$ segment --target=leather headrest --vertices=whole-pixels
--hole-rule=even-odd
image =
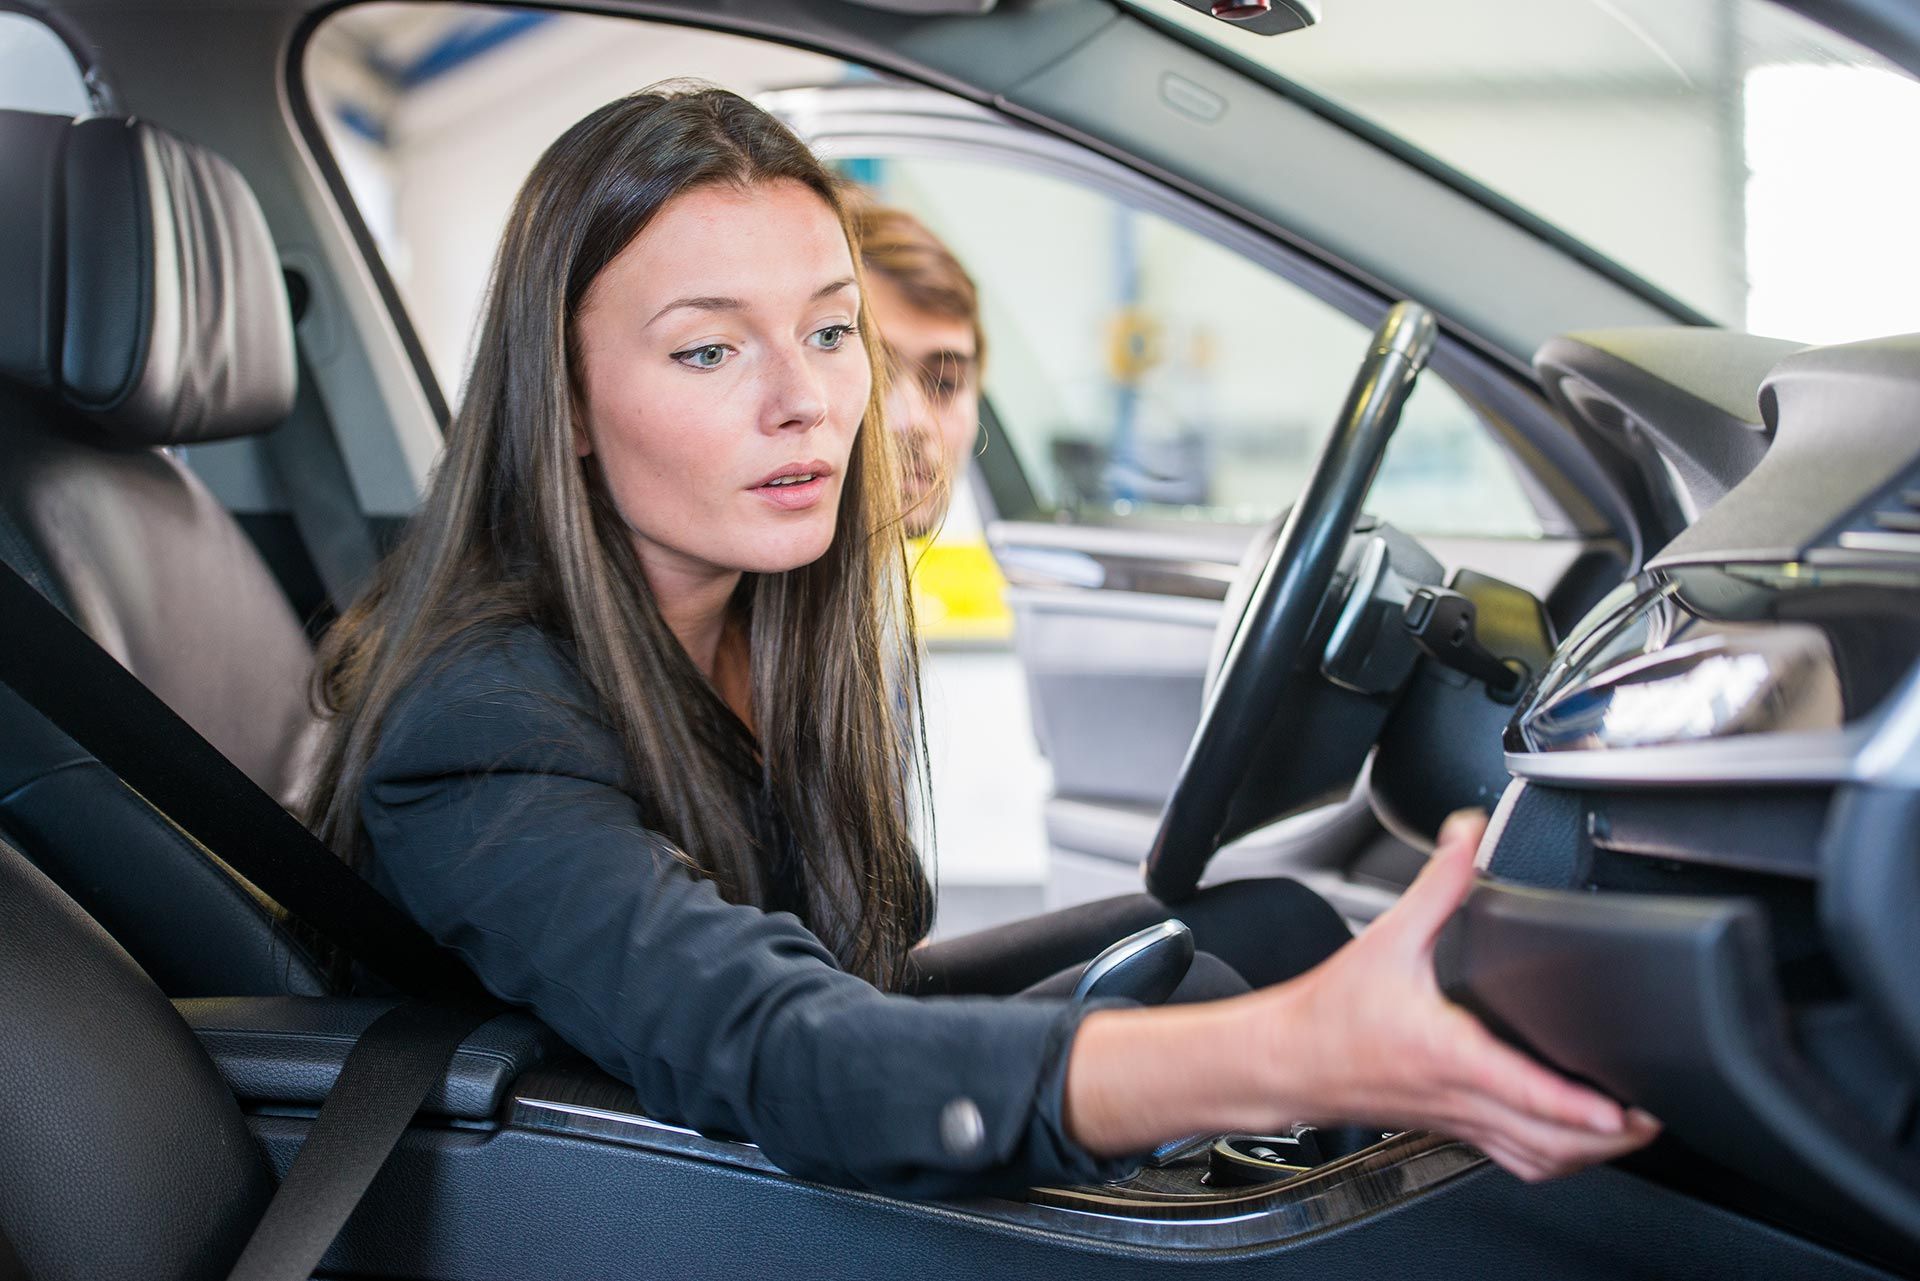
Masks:
[[[48,395],[126,444],[157,445],[202,442],[268,429],[287,417],[297,381],[292,322],[277,253],[257,201],[236,169],[212,153],[138,120],[0,111],[0,376]]]

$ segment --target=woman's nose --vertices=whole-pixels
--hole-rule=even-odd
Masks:
[[[820,373],[811,366],[805,350],[787,352],[773,373],[769,423],[775,429],[810,429],[820,424],[828,414],[830,399]]]

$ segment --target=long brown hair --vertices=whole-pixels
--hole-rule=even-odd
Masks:
[[[744,575],[734,603],[748,625],[756,743],[666,627],[596,459],[573,452],[578,380],[574,320],[595,279],[672,198],[699,187],[795,180],[816,192],[854,236],[834,178],[789,130],[743,98],[711,87],[659,86],[602,107],[569,129],[540,158],[514,202],[492,273],[470,378],[421,508],[370,589],[331,629],[320,651],[316,695],[329,722],[309,820],[340,855],[357,865],[367,856],[357,808],[388,709],[430,660],[438,662],[492,624],[531,621],[564,643],[622,746],[647,819],[732,901],[796,909],[849,971],[890,989],[902,982],[908,952],[931,919],[930,891],[915,849],[911,819],[926,756],[919,724],[919,679],[899,518],[900,483],[880,408],[884,391],[863,303],[859,327],[876,380],[846,473],[834,540],[820,560],[785,573]],[[783,843],[753,822],[742,779],[766,792],[793,839]],[[798,853],[801,902],[781,902],[781,850]]]

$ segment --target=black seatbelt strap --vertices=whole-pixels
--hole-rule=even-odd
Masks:
[[[380,557],[376,539],[355,493],[348,468],[321,402],[317,384],[303,352],[299,358],[298,389],[292,411],[284,422],[260,439],[261,449],[290,512],[296,530],[335,609],[343,612],[369,581]]]
[[[229,1276],[229,1281],[307,1281],[397,1143],[434,1082],[440,1080],[455,1049],[492,1012],[470,1005],[454,1007],[407,1002],[384,1013],[361,1034],[264,1215]]]
[[[0,561],[0,680],[167,817],[246,879],[397,990],[421,997],[478,998],[482,992],[473,974],[367,883],[12,568]]]

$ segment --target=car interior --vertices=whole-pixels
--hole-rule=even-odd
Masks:
[[[791,1178],[738,1136],[701,1134],[642,1112],[632,1093],[523,1011],[476,1005],[472,979],[381,901],[313,868],[330,858],[291,816],[311,772],[313,638],[350,597],[428,471],[448,406],[397,288],[315,119],[302,57],[328,10],[305,2],[62,0],[19,10],[60,40],[85,78],[88,111],[0,110],[0,631],[0,1009],[0,1277],[228,1276],[282,1187],[358,1125],[393,1128],[297,1274],[439,1278],[720,1274],[866,1276],[1863,1277],[1920,1276],[1920,965],[1920,335],[1810,345],[1731,330],[1149,11],[1112,0],[606,0],[595,12],[825,51],[883,71],[888,84],[783,99],[802,136],[891,147],[888,120],[938,121],[942,138],[1008,136],[1263,254],[1361,327],[1345,398],[1302,486],[1245,530],[1122,530],[1045,511],[1016,464],[989,448],[976,465],[1057,790],[1045,817],[1056,842],[1131,870],[1174,907],[1206,879],[1277,866],[1301,874],[1357,920],[1390,904],[1449,811],[1490,808],[1479,883],[1442,940],[1442,986],[1504,1038],[1664,1121],[1658,1143],[1616,1164],[1529,1186],[1448,1136],[1333,1125],[1169,1144],[1117,1183],[918,1203]],[[1519,464],[1560,536],[1518,559],[1484,558],[1487,542],[1410,532],[1368,505],[1409,397],[1438,381],[1469,402]],[[370,1030],[417,1006],[452,1009],[420,1105],[326,1112],[323,1153],[295,1166],[335,1090],[368,1076]],[[1097,752],[1145,659],[1175,634],[1192,664],[1159,666],[1172,742],[1138,780],[1115,780]],[[1920,68],[1920,6],[1830,2],[1791,6],[1908,69]],[[1098,962],[1082,988],[1152,999],[1192,953],[1183,931],[1163,928]],[[322,937],[387,982],[396,996],[349,995]],[[1103,670],[1079,664],[1090,618],[1135,659]],[[1257,6],[1278,41],[1317,15],[1287,3]],[[238,470],[277,502],[251,512],[222,494]],[[1247,162],[1277,138],[1306,183]]]

